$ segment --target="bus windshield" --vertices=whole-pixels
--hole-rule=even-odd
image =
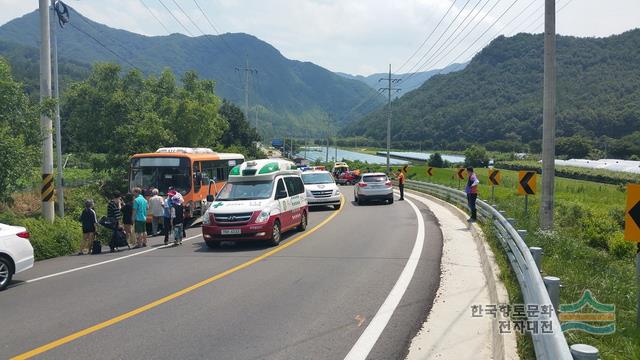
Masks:
[[[170,186],[174,187],[176,191],[186,195],[191,189],[191,181],[190,164],[189,159],[185,158],[171,157],[151,157],[147,158],[136,158],[132,159],[131,174],[131,186],[137,186],[146,189],[157,188],[162,195],[166,194]]]
[[[273,181],[265,181],[239,182],[226,183],[215,200],[222,201],[252,200],[265,199],[271,198],[273,186]]]

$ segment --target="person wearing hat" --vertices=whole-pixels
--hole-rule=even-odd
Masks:
[[[479,181],[474,171],[473,167],[466,167],[468,178],[467,184],[465,188],[465,192],[467,196],[468,204],[470,211],[470,218],[467,220],[470,222],[475,222],[477,219],[477,213],[476,204],[478,193],[478,189]]]
[[[173,210],[173,217],[172,221],[174,230],[174,245],[182,245],[182,241],[184,236],[184,205],[183,207],[184,199],[180,193],[176,193],[176,194],[172,196]]]

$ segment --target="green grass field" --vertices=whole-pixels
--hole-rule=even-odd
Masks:
[[[575,331],[565,333],[569,344],[582,343],[597,346],[603,359],[640,359],[640,330],[635,324],[637,291],[634,259],[636,244],[623,241],[622,236],[626,191],[624,186],[603,184],[592,182],[560,178],[556,179],[555,231],[551,233],[538,231],[538,214],[540,195],[530,196],[528,213],[524,213],[524,197],[516,194],[517,172],[502,170],[502,183],[495,187],[495,202],[499,208],[517,220],[517,228],[529,230],[525,240],[529,246],[541,246],[545,251],[542,265],[543,275],[560,276],[563,286],[561,293],[561,303],[575,303],[586,289],[590,289],[599,302],[616,305],[616,330],[614,334],[598,336]],[[408,179],[433,182],[455,188],[464,187],[464,181],[459,184],[455,177],[456,169],[436,169],[433,178],[426,175],[426,166],[414,166],[409,169]],[[479,193],[480,199],[492,202],[487,169],[477,169],[481,183]],[[512,302],[520,302],[518,285],[513,274],[504,275]],[[531,344],[526,341],[519,341],[519,349],[524,359],[532,356]],[[500,251],[490,233],[490,229],[486,228],[489,241],[493,241],[494,252]],[[509,267],[505,261],[499,259],[502,269]],[[542,187],[538,175],[538,190]]]

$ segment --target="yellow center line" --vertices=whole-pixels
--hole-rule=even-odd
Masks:
[[[342,197],[340,209],[334,212],[328,217],[317,225],[276,248],[254,258],[250,260],[195,284],[152,302],[103,322],[97,324],[64,337],[41,346],[34,349],[11,358],[13,360],[24,359],[28,359],[78,339],[133,317],[186,294],[250,266],[275,254],[295,244],[313,233],[337,216],[344,209],[345,198]]]

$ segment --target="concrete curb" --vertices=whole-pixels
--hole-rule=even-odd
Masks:
[[[470,230],[476,245],[477,250],[481,260],[482,269],[484,276],[487,280],[488,291],[491,302],[495,304],[504,303],[509,303],[508,295],[504,286],[499,278],[500,270],[495,260],[495,256],[486,241],[482,230],[478,224],[474,223],[468,223],[468,229]],[[510,359],[519,359],[517,352],[517,342],[514,334],[506,335],[499,334],[499,324],[496,318],[492,323],[492,358],[497,360]],[[448,208],[460,219],[465,223],[469,216],[462,210],[456,206],[431,195],[417,191],[404,189],[406,192],[416,196],[424,197],[443,206]]]

